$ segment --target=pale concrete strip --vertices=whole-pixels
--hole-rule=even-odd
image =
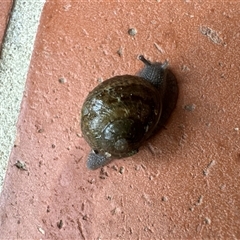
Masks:
[[[46,0],[15,0],[13,10],[9,22],[2,49],[0,63],[0,193],[1,191],[11,150],[13,146],[16,133],[16,124],[18,117],[26,79],[30,62],[37,30],[41,14],[45,1]]]

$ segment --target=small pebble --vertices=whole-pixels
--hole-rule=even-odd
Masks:
[[[118,171],[118,167],[115,165],[113,165],[112,168],[113,170]]]
[[[39,232],[44,235],[45,233],[45,231],[40,227],[38,227]]]
[[[195,110],[196,106],[195,104],[188,104],[184,106],[184,109],[187,111],[191,112]]]
[[[125,168],[124,167],[120,167],[119,173],[120,172],[122,175],[125,171]]]
[[[27,171],[27,168],[25,162],[18,160],[16,160],[18,161],[14,164],[17,168],[22,170]]]
[[[162,199],[162,201],[166,202],[167,200],[168,202],[168,198],[165,196],[163,196]]]
[[[135,36],[137,33],[137,29],[135,28],[131,28],[128,30],[128,34],[131,36]]]
[[[59,83],[63,84],[67,82],[67,81],[64,77],[60,77],[62,78],[59,78]]]
[[[118,51],[117,50],[117,54],[120,56],[118,57],[122,57],[123,53],[123,48],[121,46]]]
[[[39,133],[43,133],[44,131],[45,130],[41,128],[36,131]]]
[[[63,225],[63,221],[61,219],[58,223],[57,221],[57,226],[60,230],[61,229]]]
[[[209,225],[210,223],[211,225],[211,218],[210,220],[207,216],[205,219],[205,223]]]
[[[103,78],[99,77],[98,79],[97,77],[97,82],[100,83],[104,82],[103,81]]]

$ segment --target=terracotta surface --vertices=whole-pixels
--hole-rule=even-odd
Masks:
[[[10,13],[12,6],[12,0],[3,0],[5,1],[1,1],[0,10],[1,14],[0,15],[0,50],[2,46],[2,42],[7,25],[9,17],[10,17]]]
[[[18,135],[11,156],[4,188],[1,197],[1,239],[23,239],[240,239],[240,192],[240,141],[239,137],[240,117],[239,51],[240,47],[239,33],[240,3],[214,3],[210,1],[151,1],[143,3],[93,3],[66,1],[60,4],[49,0],[45,7],[37,38],[18,125]],[[134,74],[142,67],[142,63],[136,59],[138,54],[143,54],[149,59],[155,61],[169,60],[171,69],[178,79],[180,93],[177,106],[166,128],[151,139],[141,148],[139,153],[131,158],[115,161],[100,170],[91,171],[86,168],[86,159],[90,149],[82,137],[79,124],[79,112],[83,102],[89,91],[98,84],[100,78],[105,79],[118,74]],[[25,162],[27,170],[21,170],[14,165],[19,160]],[[128,36],[128,29],[133,27],[138,30],[135,37]],[[121,58],[117,52],[120,48],[123,52]]]

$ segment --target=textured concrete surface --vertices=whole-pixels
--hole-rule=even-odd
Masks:
[[[28,76],[20,117],[18,121],[18,137],[11,155],[4,186],[0,201],[1,235],[4,239],[203,239],[240,239],[239,227],[240,223],[240,147],[239,130],[240,126],[239,41],[239,2],[188,1],[162,1],[119,3],[54,2],[49,0],[45,6]],[[79,121],[79,112],[87,93],[101,81],[118,74],[135,74],[143,65],[136,58],[138,54],[143,54],[151,60],[158,61],[169,60],[171,69],[178,79],[180,93],[177,106],[165,130],[159,133],[140,149],[139,153],[131,158],[115,161],[102,169],[92,171],[86,170],[86,158],[90,149],[81,136]],[[128,34],[129,28],[136,28],[137,33],[134,37]],[[17,161],[21,161],[22,165],[15,166]]]
[[[0,103],[1,101],[0,110],[0,120],[1,124],[0,133],[0,191],[1,192],[2,187],[11,150],[13,146],[16,135],[16,124],[20,110],[20,105],[22,100],[24,88],[29,66],[35,38],[40,17],[45,0],[37,1],[30,1],[16,0],[11,15],[2,47],[0,65]]]

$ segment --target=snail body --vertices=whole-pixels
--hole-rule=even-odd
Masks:
[[[168,92],[167,71],[168,62],[160,63],[152,63],[140,55],[139,59],[144,62],[145,66],[138,76],[127,75],[115,76],[101,83],[90,92],[83,104],[81,115],[81,128],[83,136],[92,149],[87,161],[88,168],[92,169],[96,169],[107,164],[112,160],[128,157],[137,153],[139,148],[165,121],[161,121],[162,112],[166,107],[164,104],[165,93]],[[175,107],[177,96],[177,85],[174,77],[174,99],[173,108]]]

